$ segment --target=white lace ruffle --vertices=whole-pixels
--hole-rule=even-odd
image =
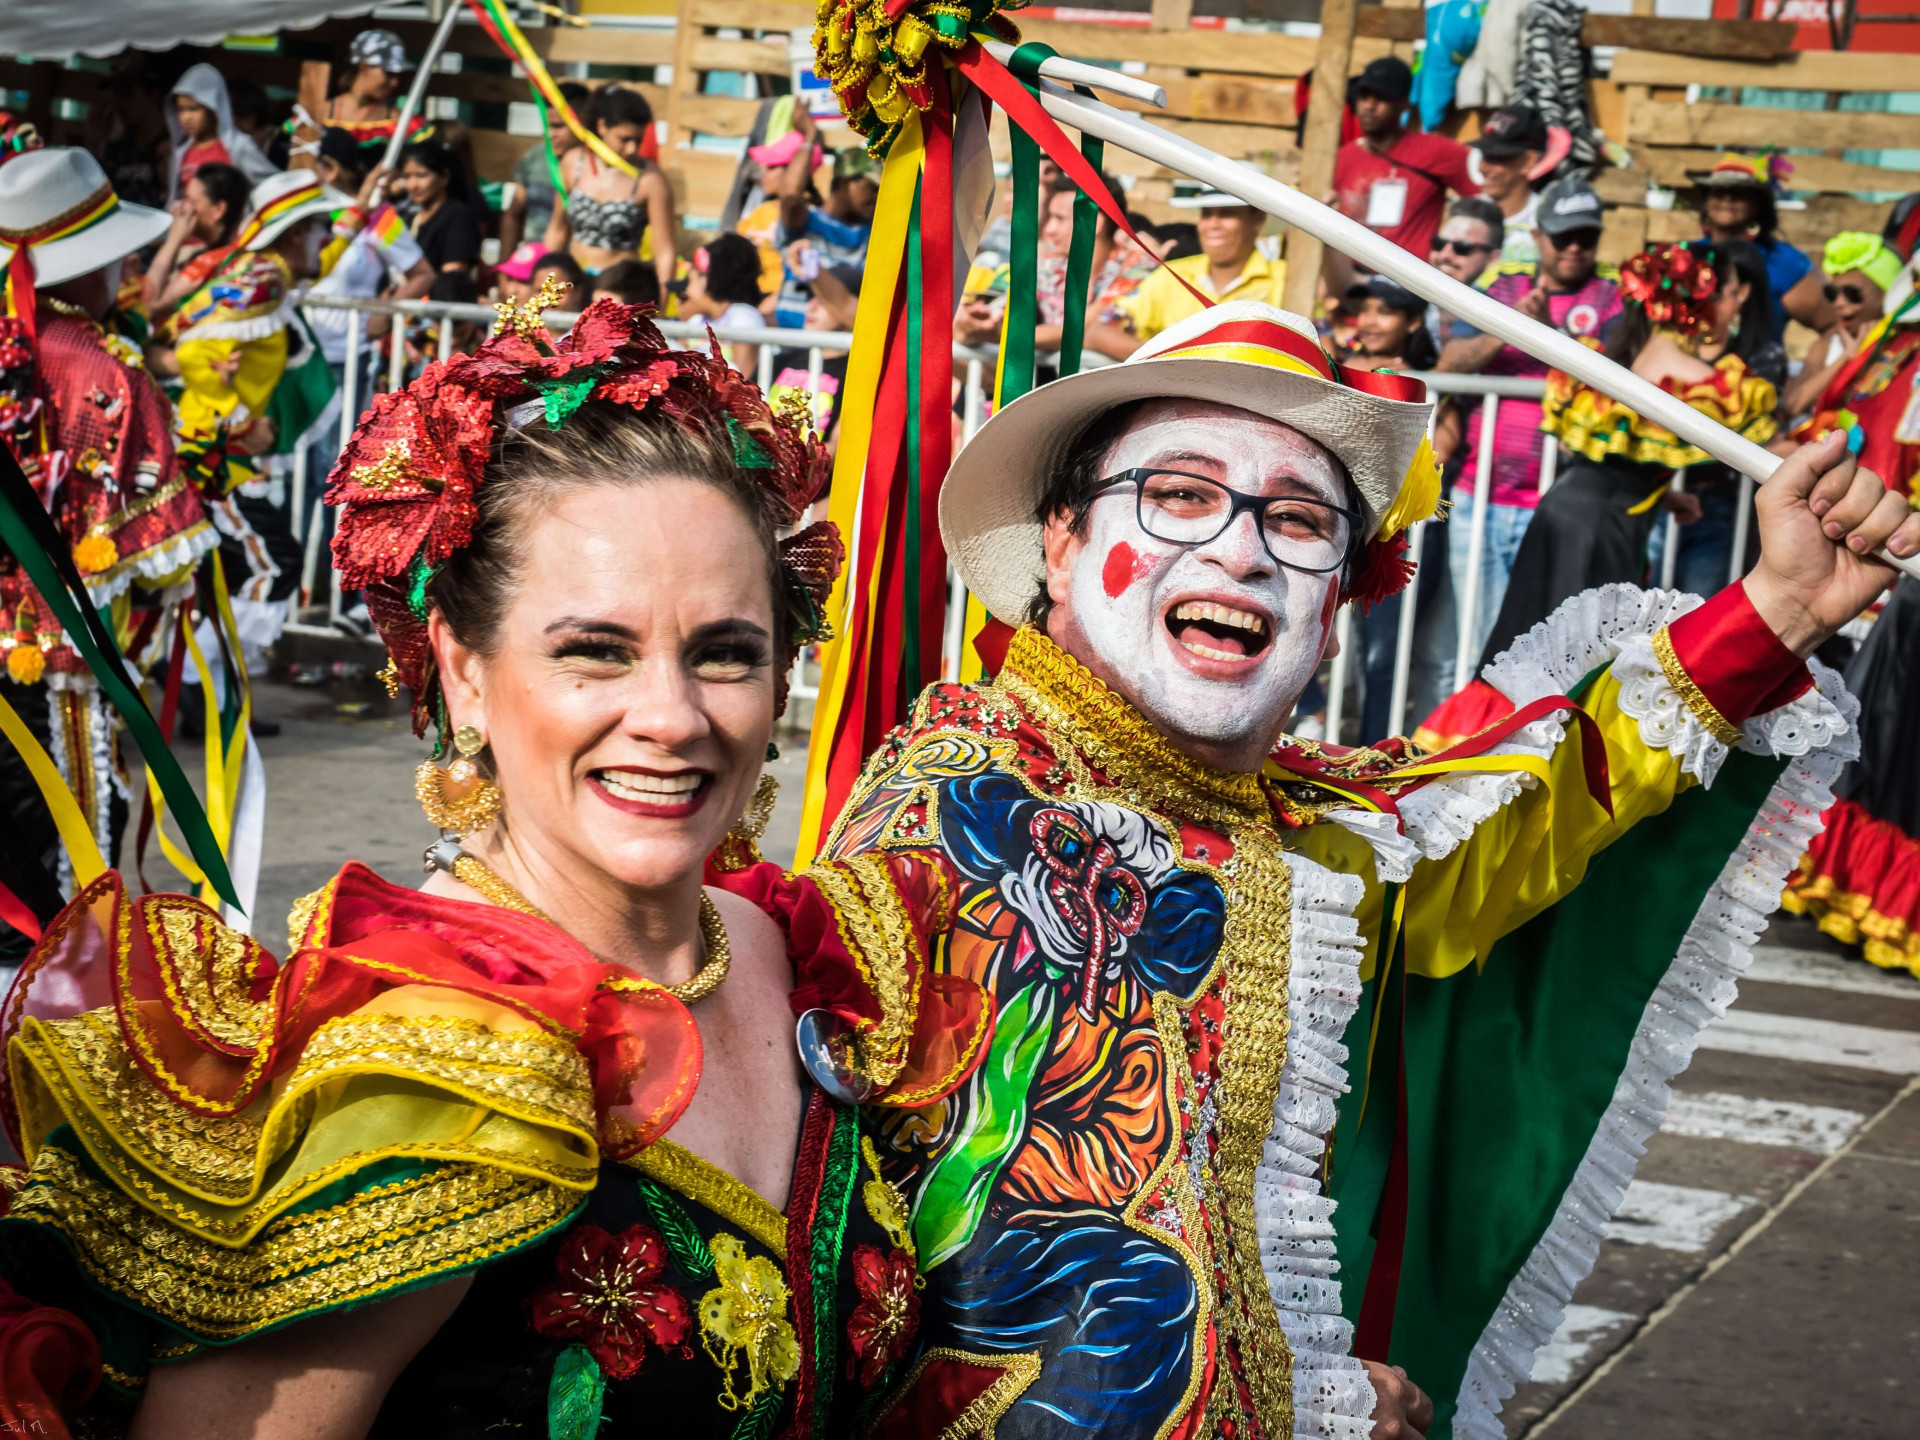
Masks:
[[[1546,1231],[1514,1279],[1471,1354],[1458,1395],[1452,1434],[1459,1440],[1505,1440],[1499,1412],[1561,1323],[1575,1287],[1593,1269],[1608,1220],[1618,1208],[1648,1141],[1662,1123],[1671,1100],[1670,1081],[1689,1065],[1701,1030],[1731,1006],[1755,944],[1806,844],[1822,829],[1821,813],[1832,803],[1831,785],[1858,749],[1854,726],[1859,707],[1832,670],[1812,663],[1818,695],[1749,722],[1744,750],[1780,735],[1794,756],[1699,909],[1661,983],[1645,1008],[1616,1090]],[[1651,604],[1644,613],[1648,631],[1672,617]]]
[[[1334,1440],[1366,1440],[1376,1397],[1360,1363],[1351,1356],[1352,1325],[1343,1318],[1332,1219],[1335,1204],[1321,1193],[1318,1177],[1326,1136],[1334,1126],[1336,1097],[1348,1090],[1342,1034],[1360,1003],[1361,939],[1354,913],[1365,891],[1358,876],[1341,875],[1303,856],[1286,854],[1292,877],[1289,1038],[1271,1129],[1256,1173],[1254,1201],[1263,1270],[1293,1355],[1295,1436]]]
[[[1384,883],[1403,883],[1410,878],[1420,855],[1414,843],[1401,833],[1393,817],[1383,812],[1350,809],[1329,812],[1322,817],[1368,841],[1374,853],[1378,878]]]
[[[96,606],[108,604],[137,582],[167,578],[194,564],[203,556],[217,547],[219,538],[213,526],[204,520],[197,520],[188,528],[121,562],[99,576],[85,578],[88,596]]]

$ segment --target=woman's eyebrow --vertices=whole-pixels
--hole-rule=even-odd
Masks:
[[[546,626],[543,633],[550,635],[561,632],[570,632],[605,636],[629,641],[637,638],[636,633],[628,627],[608,620],[577,616],[562,616]]]
[[[695,628],[688,637],[690,642],[699,643],[728,639],[771,640],[770,632],[762,625],[745,617],[731,617],[726,619],[712,622]]]

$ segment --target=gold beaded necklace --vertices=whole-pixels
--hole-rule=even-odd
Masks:
[[[660,987],[688,1006],[712,994],[727,977],[731,961],[730,946],[724,923],[710,896],[702,889],[699,915],[705,962],[695,975],[681,984]],[[553,924],[551,917],[523,896],[477,858],[463,851],[452,862],[449,873],[494,904]]]

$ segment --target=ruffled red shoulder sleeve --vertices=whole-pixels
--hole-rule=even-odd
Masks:
[[[937,937],[952,926],[955,886],[944,858],[927,852],[895,851],[818,862],[798,876],[765,862],[730,872],[709,871],[709,882],[751,901],[783,927],[797,978],[791,1001],[796,1014],[823,1008],[844,1022],[855,1035],[853,1064],[877,1089],[873,1103],[902,1107],[930,1104],[956,1089],[979,1063],[993,1019],[993,1001],[982,987],[968,978],[934,971],[931,953]]]

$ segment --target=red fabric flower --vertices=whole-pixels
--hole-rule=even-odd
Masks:
[[[1362,547],[1351,568],[1344,599],[1358,606],[1363,613],[1370,611],[1375,605],[1401,591],[1411,582],[1416,564],[1408,558],[1409,536],[1403,529],[1390,537],[1369,541]]]
[[[648,1341],[663,1349],[683,1344],[693,1323],[690,1304],[679,1290],[659,1280],[667,1264],[667,1247],[660,1233],[637,1223],[615,1236],[598,1226],[583,1223],[568,1232],[556,1261],[557,1278],[541,1288],[529,1301],[531,1328],[545,1337],[582,1342],[611,1380],[627,1380],[640,1371]]]
[[[920,1298],[915,1286],[916,1272],[912,1260],[899,1247],[887,1252],[869,1243],[856,1246],[852,1259],[853,1278],[860,1299],[846,1326],[851,1351],[848,1374],[856,1377],[863,1388],[872,1389],[891,1363],[902,1357],[918,1329]]]
[[[1620,270],[1620,286],[1627,298],[1641,305],[1652,323],[1677,329],[1683,334],[1695,334],[1708,323],[1702,303],[1714,294],[1719,280],[1714,270],[1686,245],[1671,245],[1635,254]]]

